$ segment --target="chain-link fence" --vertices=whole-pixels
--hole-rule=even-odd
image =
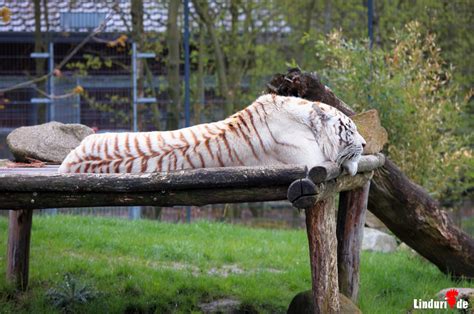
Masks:
[[[123,34],[130,34],[131,18],[129,1],[119,1],[119,9],[113,9],[101,3],[70,2],[48,1],[48,26],[42,20],[42,51],[38,51],[37,38],[35,38],[33,8],[31,3],[7,3],[12,12],[12,22],[6,32],[0,28],[0,79],[0,97],[0,159],[13,159],[6,144],[6,136],[15,128],[53,121],[84,124],[99,132],[108,132],[165,130],[169,127],[168,112],[175,106],[169,94],[167,55],[165,36],[166,6],[159,1],[144,1],[144,40],[134,48],[134,41]],[[249,224],[289,226],[300,226],[303,220],[286,204],[267,205],[261,204],[255,205],[234,206],[230,209],[222,205],[214,205],[201,208],[193,207],[190,213],[183,208],[138,208],[62,209],[45,211],[45,213],[57,213],[105,215],[121,216],[133,219],[140,217],[156,218],[171,221],[182,221],[200,219],[223,220]],[[224,99],[218,89],[218,81],[213,69],[202,75],[202,88],[200,93],[192,92],[191,107],[191,124],[214,121],[224,118]],[[91,38],[76,52],[72,53],[104,18],[112,12],[112,17],[105,32]],[[180,101],[182,109],[184,90],[184,75],[183,56],[180,55]],[[46,79],[18,88],[10,87],[45,75],[51,72],[55,74]],[[185,116],[181,109],[177,118],[177,127],[185,127]],[[196,13],[191,13],[191,29],[199,27]],[[242,91],[248,90],[249,78],[242,78]],[[278,32],[272,32],[262,31],[263,40],[265,34],[273,39]],[[66,59],[70,59],[59,71],[54,69]],[[195,54],[192,71],[198,72]],[[196,78],[191,76],[191,85],[196,86]],[[68,13],[68,6],[73,6],[73,13]],[[195,36],[191,39],[196,43],[199,39]],[[227,27],[228,20],[220,27]],[[265,27],[278,27],[273,24]],[[265,206],[266,212],[260,211]]]

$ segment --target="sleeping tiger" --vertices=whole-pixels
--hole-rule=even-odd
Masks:
[[[222,121],[198,125],[173,131],[163,131],[131,133],[112,133],[94,134],[85,138],[78,147],[70,152],[59,168],[59,173],[140,173],[211,167],[298,164],[312,167],[326,161],[335,161],[351,175],[357,173],[357,165],[366,142],[358,132],[352,120],[336,109],[323,103],[309,101],[295,97],[285,97],[272,94],[266,94],[258,98],[253,104]]]

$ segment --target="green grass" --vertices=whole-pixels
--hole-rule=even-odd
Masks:
[[[199,303],[226,297],[241,300],[247,309],[253,309],[259,312],[284,312],[295,293],[311,288],[306,235],[303,230],[279,230],[257,229],[217,223],[200,222],[189,225],[161,223],[152,221],[130,221],[118,219],[69,216],[35,216],[32,231],[30,270],[30,289],[25,293],[14,293],[13,289],[5,284],[5,249],[0,250],[0,312],[29,313],[50,313],[56,311],[46,296],[48,289],[57,287],[64,282],[64,277],[67,273],[101,293],[88,304],[76,306],[75,310],[80,313],[167,312],[184,312],[199,311]],[[414,298],[428,299],[434,297],[436,292],[449,286],[470,286],[467,282],[455,283],[426,261],[404,252],[381,254],[363,252],[362,258],[359,306],[366,313],[405,313],[411,306]],[[0,222],[0,246],[5,248],[7,239],[7,218],[1,217]],[[224,271],[230,267],[234,272]]]

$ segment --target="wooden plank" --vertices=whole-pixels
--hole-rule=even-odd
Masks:
[[[137,174],[56,174],[54,168],[6,168],[0,169],[0,193],[4,191],[33,191],[37,192],[44,191],[105,192],[156,191],[162,188],[183,189],[225,187],[252,187],[273,185],[276,181],[280,185],[291,184],[294,180],[305,177],[307,173],[306,167],[297,165],[287,165],[283,166],[270,166],[213,168],[191,169],[168,172]],[[359,163],[359,172],[370,171],[383,165],[383,155],[371,155],[362,157]],[[327,172],[333,173],[337,165],[329,162]],[[312,180],[317,183],[334,179],[334,176],[323,178],[323,180]],[[315,167],[319,169],[325,169],[324,167]]]
[[[308,238],[311,267],[312,283],[312,288],[314,304],[314,313],[339,313],[340,309],[339,294],[337,271],[337,244],[336,233],[335,210],[335,195],[315,203],[312,207],[305,209],[307,234]]]
[[[308,173],[308,177],[316,184],[334,179],[338,177],[342,174],[342,169],[336,163],[330,162],[326,162],[318,166],[311,168]],[[358,164],[358,173],[367,172],[371,171],[383,166],[385,161],[385,158],[383,154],[377,154],[373,155],[362,156],[362,157]]]
[[[287,197],[292,203],[294,207],[303,209],[319,201],[332,196],[339,192],[352,190],[365,185],[373,176],[373,172],[367,172],[363,173],[360,173],[354,176],[343,176],[333,180],[315,185],[310,179],[301,179],[297,180],[291,184],[288,190]]]
[[[19,175],[0,173],[0,193],[5,192],[94,192],[155,192],[168,189],[179,190],[214,188],[241,188],[262,187],[276,185],[288,185],[295,180],[306,176],[307,170],[304,166],[289,165],[274,167],[241,167],[192,169],[169,172],[138,174],[40,174]]]
[[[18,289],[24,291],[27,289],[29,272],[29,259],[32,219],[33,210],[18,210],[9,212],[9,232],[7,254],[7,269],[6,276],[8,281],[13,282]]]
[[[37,209],[61,207],[86,207],[109,206],[163,206],[186,205],[202,206],[208,204],[213,204],[247,202],[286,200],[288,185],[282,186],[257,187],[253,188],[238,188],[178,190],[161,190],[149,192],[74,192],[0,192],[0,210],[5,209]]]
[[[192,205],[201,206],[207,204],[285,200],[290,192],[288,188],[289,183],[285,182],[287,178],[283,181],[273,181],[266,186],[247,187],[244,183],[241,187],[216,187],[181,190],[172,189],[167,186],[154,186],[152,182],[148,189],[144,184],[141,192],[137,183],[137,191],[133,191],[128,181],[130,191],[122,192],[125,186],[117,186],[115,190],[112,184],[105,189],[99,184],[96,191],[63,191],[51,181],[47,186],[38,188],[39,192],[23,191],[25,192],[0,191],[0,209],[37,209],[57,207],[81,207],[104,206],[159,206]],[[352,189],[361,186],[371,178],[372,173],[363,173],[352,177],[346,176],[317,186],[314,195],[308,194],[293,201],[293,205],[298,208],[305,208],[304,197],[310,198],[305,204],[313,204],[317,201],[338,192]],[[304,193],[311,193],[310,189],[306,189]]]
[[[0,168],[0,174],[26,174],[24,175],[33,174],[54,173],[57,173],[59,166],[45,166],[47,167],[37,168]]]
[[[371,184],[369,196],[368,207],[397,237],[435,265],[444,273],[456,277],[474,278],[474,238],[454,224],[438,201],[434,199],[428,192],[418,185],[410,181],[408,177],[388,158],[384,167],[377,170]]]
[[[368,196],[370,187],[370,180],[364,186],[350,191],[340,193],[337,223],[338,268],[338,277],[340,292],[349,298],[355,303],[357,301],[359,286],[360,254],[362,243],[363,232],[367,207]]]

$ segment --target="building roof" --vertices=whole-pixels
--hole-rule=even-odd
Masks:
[[[128,32],[131,27],[131,16],[130,12],[131,4],[131,0],[102,0],[88,1],[78,0],[74,1],[48,0],[47,2],[48,15],[48,19],[41,18],[41,31],[60,32],[88,32],[104,19],[105,15],[112,14],[111,18],[108,22],[106,26],[105,32]],[[34,6],[33,1],[23,0],[0,0],[0,8],[5,6],[11,10],[11,21],[6,24],[0,21],[0,32],[35,32]],[[143,17],[144,29],[147,32],[163,32],[166,28],[167,9],[165,5],[156,0],[144,0],[144,19]]]
[[[41,31],[59,34],[66,39],[71,34],[79,35],[90,32],[102,22],[106,16],[111,15],[102,33],[129,33],[131,29],[131,0],[48,0],[41,2],[42,10]],[[16,37],[20,39],[35,32],[34,4],[32,0],[0,0],[0,8],[7,7],[11,12],[11,20],[7,23],[0,22],[0,42],[6,38]],[[166,31],[167,13],[168,2],[164,0],[142,0],[144,8],[143,24],[145,32],[153,32],[162,33]],[[273,37],[283,35],[290,32],[291,28],[286,22],[282,15],[272,15],[269,8],[259,7],[254,13],[255,26],[259,31],[262,38],[271,33]],[[228,10],[229,0],[218,2],[211,2],[210,7],[217,12],[224,12]],[[190,0],[190,29],[198,28],[197,16]],[[216,27],[231,28],[231,17],[229,13],[217,22]],[[47,3],[48,20],[44,18],[43,2]],[[241,22],[245,17],[243,13],[238,17]],[[178,19],[183,19],[182,11]],[[267,16],[267,21],[263,22]]]

